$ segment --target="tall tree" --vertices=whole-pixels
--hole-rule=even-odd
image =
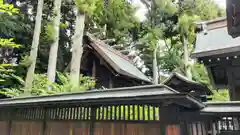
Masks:
[[[179,19],[178,23],[180,36],[181,37],[181,41],[183,45],[184,63],[185,66],[184,67],[186,76],[190,79],[192,79],[191,67],[190,66],[189,62],[190,58],[189,57],[190,49],[189,41],[191,45],[191,43],[190,39],[194,32],[195,27],[194,26],[194,22],[200,19],[200,17],[196,15],[193,16],[187,15],[183,13],[184,14],[180,16]]]
[[[48,70],[47,72],[48,78],[50,82],[54,82],[55,81],[56,71],[57,57],[58,53],[59,39],[59,31],[61,15],[61,6],[62,0],[54,0],[53,18],[53,20],[52,24],[53,30],[52,34],[53,42],[51,45],[50,50],[48,64]]]
[[[28,68],[26,79],[25,86],[26,89],[31,89],[33,80],[34,78],[34,74],[36,63],[37,55],[38,51],[39,41],[41,30],[42,13],[43,11],[44,0],[38,0],[37,11],[36,17],[35,20],[35,24],[34,33],[33,37],[31,50],[30,55],[31,64],[30,65]]]
[[[159,83],[159,65],[158,61],[160,54],[160,41],[165,39],[163,38],[164,34],[165,26],[163,25],[166,17],[172,15],[176,12],[176,8],[170,0],[163,0],[155,1],[157,0],[154,0],[150,1],[145,1],[146,7],[148,8],[147,19],[144,23],[145,27],[142,34],[140,34],[142,38],[140,40],[140,44],[137,45],[139,50],[141,51],[142,57],[145,61],[145,63],[150,70],[152,74],[153,81],[154,85]]]
[[[75,15],[76,13],[75,30],[74,35],[72,39],[73,44],[72,45],[72,55],[70,73],[71,83],[73,87],[75,87],[79,85],[79,79],[80,73],[81,61],[83,50],[83,42],[82,44],[84,31],[85,23],[85,16],[87,15],[91,15],[93,14],[95,9],[96,9],[96,2],[99,0],[75,0],[76,6],[76,10]]]
[[[194,39],[195,39],[194,29],[194,21],[201,19],[204,20],[212,19],[218,16],[219,9],[213,1],[209,0],[195,0],[195,4],[193,1],[182,1],[160,0],[156,1],[158,8],[154,9],[151,5],[151,1],[146,0],[142,0],[145,4],[148,10],[147,19],[144,23],[146,25],[156,24],[152,26],[161,30],[162,36],[158,39],[166,42],[163,44],[158,52],[157,60],[158,59],[157,65],[160,69],[160,72],[170,72],[177,68],[183,73],[187,75],[191,78],[191,69],[189,60],[189,56],[192,51]],[[153,66],[152,68],[153,62],[152,51],[147,51],[149,47],[148,48],[147,44],[138,46],[138,49],[140,49],[142,57],[150,72],[153,72]],[[141,31],[144,33],[144,31],[148,31],[143,34],[139,35],[148,35],[149,29],[149,27],[144,27]],[[150,40],[146,43],[148,43],[155,40]],[[154,23],[153,23],[149,20],[154,20]],[[184,54],[184,49],[186,50]],[[150,12],[153,11],[153,13]]]

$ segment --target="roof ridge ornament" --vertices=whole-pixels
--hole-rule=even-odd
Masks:
[[[201,22],[200,25],[201,23],[201,28],[205,36],[206,35],[208,34],[208,30],[206,22]]]

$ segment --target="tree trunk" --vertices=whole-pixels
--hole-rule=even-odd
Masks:
[[[58,52],[59,36],[59,30],[61,14],[61,0],[54,0],[54,16],[53,25],[54,33],[53,31],[54,35],[53,34],[54,38],[54,41],[51,46],[49,55],[48,68],[47,74],[48,76],[48,80],[51,82],[55,82],[56,71],[57,57]]]
[[[157,44],[153,52],[153,84],[158,84],[159,81],[158,78],[159,80],[158,75],[158,69],[157,58],[157,54],[158,46]]]
[[[81,59],[83,51],[83,42],[82,44],[83,39],[84,27],[85,18],[85,14],[80,12],[79,9],[76,16],[75,32],[73,37],[72,52],[71,66],[70,71],[70,77],[71,85],[75,87],[79,85],[80,68],[81,64]]]
[[[187,38],[184,34],[183,38],[184,50],[184,60],[185,70],[186,76],[190,79],[192,79],[191,66],[190,68],[189,61],[188,47],[188,43]]]
[[[36,63],[37,55],[38,51],[39,41],[41,30],[42,13],[44,2],[43,0],[38,0],[37,12],[35,21],[35,25],[33,38],[31,50],[30,55],[31,64],[28,69],[25,83],[25,88],[27,89],[31,89],[32,87],[32,83],[34,78],[34,74]]]

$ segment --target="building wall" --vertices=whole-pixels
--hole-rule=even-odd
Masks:
[[[103,88],[101,87],[108,88],[126,87],[128,86],[137,86],[142,84],[140,80],[138,80],[131,78],[127,76],[121,75],[119,74],[115,71],[111,67],[107,62],[103,61],[101,57],[92,52],[89,52],[89,53],[82,61],[84,64],[85,69],[83,69],[82,68],[81,73],[88,76],[94,76],[95,73],[96,84],[96,88]],[[94,61],[95,62],[96,69],[94,74],[93,72]]]

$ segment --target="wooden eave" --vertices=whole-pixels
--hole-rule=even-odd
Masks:
[[[195,53],[192,54],[191,57],[196,58],[202,58],[210,56],[215,56],[224,54],[228,54],[230,56],[235,55],[239,55],[240,53],[240,44],[239,42],[239,46],[232,47],[228,48],[224,48],[215,50],[207,51],[203,52]]]
[[[240,113],[240,101],[231,101],[227,102],[209,102],[205,103],[206,107],[201,110],[200,113],[204,115],[239,115]]]
[[[175,72],[173,72],[166,80],[161,83],[170,87],[173,86],[176,86],[176,88],[175,87],[172,89],[176,89],[175,90],[181,92],[185,92],[190,93],[192,89],[193,90],[194,90],[199,93],[206,93],[207,95],[211,95],[213,94],[211,90],[207,87],[202,84],[196,82],[191,80],[180,74]],[[185,87],[180,87],[182,86],[187,86]],[[179,84],[174,84],[174,83],[178,83]]]
[[[129,87],[123,88],[119,88],[103,90],[95,90],[83,93],[60,94],[56,95],[48,96],[28,97],[24,98],[18,98],[6,99],[0,100],[0,108],[13,107],[15,108],[29,106],[36,107],[65,106],[74,106],[78,105],[93,106],[97,106],[105,104],[109,105],[136,104],[158,104],[166,102],[174,103],[188,108],[192,108],[199,109],[204,107],[205,105],[201,102],[190,95],[176,92],[176,91],[166,86],[162,85],[151,85],[147,86]]]

